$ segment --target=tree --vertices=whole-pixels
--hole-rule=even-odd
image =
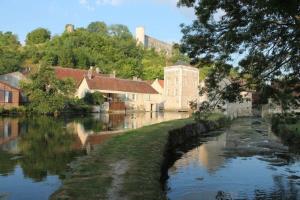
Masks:
[[[203,0],[199,1],[193,0],[180,0],[179,5],[183,6],[194,7],[197,18],[192,25],[182,25],[182,30],[183,34],[181,50],[186,53],[191,57],[194,64],[200,61],[214,64],[212,72],[207,80],[207,86],[212,90],[218,87],[217,82],[227,77],[232,71],[232,61],[236,62],[235,57],[240,54],[241,59],[237,66],[240,72],[236,78],[231,82],[235,85],[230,84],[221,91],[230,93],[235,96],[237,101],[239,98],[239,91],[249,89],[258,90],[271,82],[289,80],[299,80],[300,76],[300,4],[299,0],[289,0],[283,1],[279,0],[261,1],[251,0],[247,1],[241,0],[232,1],[222,0]],[[241,84],[235,84],[241,79],[245,81]]]
[[[127,26],[119,24],[114,24],[109,27],[109,31],[110,35],[123,39],[132,39],[132,35]]]
[[[170,65],[177,63],[178,61],[182,62],[189,63],[190,61],[189,57],[186,55],[181,53],[180,50],[180,45],[178,44],[174,44],[172,50],[172,54],[170,58],[169,57],[167,61],[169,66]]]
[[[50,40],[51,36],[51,34],[49,30],[42,28],[38,28],[36,29],[31,32],[27,34],[26,39],[26,44],[30,45],[35,44],[45,43],[45,42]]]
[[[73,81],[69,79],[61,80],[57,79],[54,73],[54,69],[48,66],[41,66],[38,72],[31,76],[31,81],[21,83],[21,87],[25,94],[29,99],[29,105],[27,105],[28,110],[35,113],[47,114],[51,114],[62,111],[68,103],[74,94],[75,90],[75,85]]]
[[[21,64],[23,60],[22,56],[20,51],[21,45],[18,40],[16,35],[15,35],[10,32],[8,32],[4,33],[0,32],[0,74],[3,74],[16,71],[20,69]]]
[[[93,22],[89,24],[87,28],[87,31],[91,32],[98,33],[105,35],[109,34],[108,33],[108,30],[107,25],[103,22]]]
[[[153,80],[157,78],[159,79],[163,79],[164,75],[164,68],[166,65],[166,59],[165,55],[160,54],[154,51],[156,50],[152,49],[148,49],[150,50],[145,49],[144,52],[142,63],[144,67],[143,72],[143,79],[148,80]]]

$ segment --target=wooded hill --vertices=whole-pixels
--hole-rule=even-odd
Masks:
[[[168,57],[162,52],[158,53],[151,49],[145,49],[141,46],[136,45],[136,41],[132,34],[126,26],[117,24],[109,26],[103,22],[92,22],[85,28],[78,28],[71,32],[66,31],[60,35],[51,35],[49,30],[42,28],[38,28],[27,34],[26,40],[26,44],[22,46],[16,35],[11,32],[0,32],[0,74],[2,74],[18,70],[25,67],[30,67],[32,71],[38,66],[44,64],[54,66],[58,66],[87,69],[91,66],[98,67],[102,73],[111,73],[115,71],[117,76],[125,78],[130,78],[134,76],[144,79],[148,79],[163,78],[163,67],[174,64],[179,60],[188,61],[188,58],[180,54],[179,50],[175,46],[172,57]]]

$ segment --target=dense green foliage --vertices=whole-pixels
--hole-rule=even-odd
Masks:
[[[207,79],[206,84],[208,92],[214,91],[219,87],[218,83],[226,77],[232,72],[232,63],[236,64],[240,73],[233,79],[232,84],[229,84],[219,92],[230,94],[225,96],[232,100],[239,100],[239,95],[241,90],[257,90],[263,95],[267,97],[271,95],[275,99],[283,95],[272,95],[281,92],[278,87],[270,87],[270,83],[280,82],[284,85],[288,82],[299,82],[300,76],[300,4],[299,0],[291,0],[283,1],[279,0],[263,1],[252,0],[248,1],[241,0],[233,1],[222,0],[218,1],[214,0],[204,0],[200,1],[192,0],[182,0],[178,3],[183,6],[194,7],[197,18],[191,25],[182,25],[183,36],[181,49],[191,57],[193,63],[205,62],[210,64],[214,63],[212,71]],[[239,63],[237,63],[237,56],[241,59]],[[237,84],[237,80],[244,80]],[[298,85],[298,89],[293,88],[293,91],[300,89]]]
[[[26,45],[22,47],[14,34],[8,33],[0,33],[0,73],[4,73],[18,70],[20,66],[26,67],[30,67],[34,72],[38,66],[43,63],[53,66],[58,66],[87,69],[91,66],[98,67],[102,73],[111,73],[115,71],[117,76],[124,78],[132,78],[133,76],[145,79],[163,78],[163,67],[174,64],[179,60],[188,61],[188,58],[179,52],[178,45],[174,50],[172,57],[165,56],[164,52],[157,52],[151,49],[145,49],[141,46],[137,45],[135,39],[127,27],[119,24],[107,25],[103,22],[92,22],[85,28],[78,28],[71,32],[66,31],[60,35],[53,36],[52,39],[50,32],[46,29],[42,28],[38,28],[27,34],[26,41]]]
[[[26,39],[26,44],[30,45],[35,44],[39,44],[44,43],[49,40],[50,40],[51,35],[50,31],[46,30],[48,29],[40,28],[38,28],[36,29],[31,32],[27,34]]]
[[[283,139],[283,141],[287,142],[289,144],[298,146],[299,149],[300,139],[300,117],[296,115],[288,114],[284,114],[286,115],[276,115],[272,116],[271,120],[272,126],[272,130]]]
[[[0,74],[19,70],[20,66],[27,67],[31,67],[31,71],[36,71],[39,65],[43,63],[53,66],[58,66],[87,69],[91,66],[98,67],[102,73],[111,73],[115,71],[117,76],[124,78],[131,78],[134,76],[148,80],[148,79],[163,78],[163,67],[174,64],[179,60],[188,61],[188,58],[179,52],[178,45],[174,50],[172,57],[168,57],[162,52],[156,52],[151,49],[145,49],[141,46],[136,45],[136,41],[127,26],[115,24],[109,26],[103,22],[92,22],[85,28],[78,28],[71,32],[66,31],[60,35],[56,35],[51,38],[51,33],[46,29],[42,28],[38,28],[27,34],[26,41],[26,45],[22,47],[18,41],[16,36],[11,33],[4,33],[0,32]]]
[[[27,106],[28,111],[36,113],[46,114],[50,114],[62,111],[69,103],[75,91],[75,86],[74,81],[70,79],[60,80],[56,78],[53,68],[46,66],[42,66],[36,73],[31,76],[31,81],[22,82],[21,87],[26,95],[29,99],[29,103]]]
[[[14,35],[10,32],[2,33],[0,30],[0,74],[2,74],[11,72],[19,70],[22,62],[22,58],[21,51],[20,52],[21,45],[18,40],[16,35]]]

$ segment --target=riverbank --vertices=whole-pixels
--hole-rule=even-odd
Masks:
[[[212,131],[207,134],[203,134],[198,141],[195,141],[194,147],[184,154],[169,168],[168,173],[169,177],[166,184],[167,189],[167,198],[171,200],[228,199],[300,199],[300,173],[299,168],[300,164],[299,153],[290,150],[289,146],[283,144],[281,140],[270,130],[270,121],[259,117],[237,118],[229,124],[231,126],[223,130]],[[213,136],[214,132],[217,135]]]
[[[166,199],[161,183],[161,172],[170,131],[181,128],[194,122],[192,119],[184,119],[182,120],[176,120],[148,126],[127,132],[110,140],[99,146],[90,155],[81,158],[72,164],[72,170],[63,183],[63,185],[56,193],[52,195],[52,199],[141,199],[145,200],[150,199]]]
[[[272,120],[272,129],[275,133],[276,134],[281,137],[283,141],[293,146],[296,146],[300,144],[300,117],[298,116],[288,116],[284,117],[280,116],[273,116],[271,122]]]

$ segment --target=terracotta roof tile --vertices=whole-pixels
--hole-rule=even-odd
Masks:
[[[91,79],[86,78],[88,85],[90,89],[99,90],[108,90],[115,91],[130,92],[135,93],[154,94],[158,94],[158,92],[147,83],[143,81],[137,81],[124,79],[107,77],[101,76],[96,76]]]
[[[108,75],[93,73],[93,78],[89,80],[87,76],[88,70],[78,69],[67,68],[59,67],[55,67],[55,73],[57,77],[57,78],[61,79],[68,78],[73,78],[75,81],[77,87],[78,87],[85,76],[86,79],[90,89],[99,90],[104,90],[119,91],[137,93],[157,94],[158,92],[150,85],[143,81],[136,81],[132,80],[124,79],[109,77]]]
[[[57,77],[57,78],[62,79],[69,78],[73,78],[75,81],[76,86],[79,86],[84,77],[88,74],[88,70],[81,69],[67,68],[59,67],[55,67],[55,73]],[[94,70],[93,75],[94,76],[110,76],[108,75],[97,73]]]
[[[87,70],[78,69],[66,68],[59,67],[55,67],[55,73],[58,79],[73,78],[75,82],[76,86],[79,86],[84,77],[87,73]]]

